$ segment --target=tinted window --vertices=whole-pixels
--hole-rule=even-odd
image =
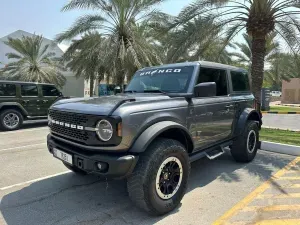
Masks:
[[[42,89],[43,96],[59,96],[60,93],[55,86],[49,85],[44,85],[43,84]]]
[[[0,84],[0,96],[16,96],[16,85],[12,84]]]
[[[192,66],[185,66],[187,67],[161,68],[149,69],[141,70],[136,73],[134,77],[129,84],[126,90],[128,92],[141,92],[139,93],[148,92],[157,92],[161,91],[169,93],[183,93],[187,92],[191,77],[193,75],[194,67]]]
[[[200,72],[200,73],[197,84],[208,82],[215,82],[216,84],[217,92],[217,96],[223,96],[228,95],[227,84],[227,80],[226,71],[224,70],[217,69],[205,68],[201,67]]]
[[[21,95],[24,96],[38,96],[38,90],[36,85],[21,85]]]
[[[248,91],[250,90],[248,74],[245,72],[241,72],[231,71],[232,84],[233,86],[233,91]]]

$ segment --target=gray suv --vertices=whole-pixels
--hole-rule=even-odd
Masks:
[[[262,124],[260,112],[254,109],[255,102],[254,97],[250,91],[248,75],[245,70],[230,66],[208,62],[188,62],[141,69],[137,71],[124,93],[113,96],[95,98],[60,100],[49,109],[49,125],[51,132],[48,136],[48,148],[51,154],[62,161],[66,167],[78,174],[84,174],[91,173],[110,178],[127,178],[129,196],[136,205],[154,215],[161,215],[169,212],[178,206],[186,191],[190,170],[190,163],[204,157],[212,160],[224,154],[226,148],[230,148],[233,158],[239,162],[249,162],[253,160],[259,147],[259,131]]]

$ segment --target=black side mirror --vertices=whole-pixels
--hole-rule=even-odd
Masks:
[[[62,97],[63,95],[63,93],[61,92],[59,92],[59,97]]]
[[[216,83],[214,82],[203,82],[205,83],[201,83],[195,86],[194,91],[194,97],[215,97],[216,95]]]

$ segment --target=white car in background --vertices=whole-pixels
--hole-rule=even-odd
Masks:
[[[280,91],[271,91],[271,94],[270,92],[271,96],[276,97],[281,97],[282,96],[282,92]]]

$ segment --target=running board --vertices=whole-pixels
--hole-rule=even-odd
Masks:
[[[193,162],[206,157],[211,160],[215,159],[219,157],[225,153],[225,149],[231,145],[232,145],[232,141],[228,141],[218,146],[216,146],[206,149],[207,150],[197,152],[191,155],[190,156],[190,162]]]
[[[205,154],[208,159],[213,160],[224,154],[225,152],[224,148],[220,147],[217,149],[213,150],[209,152],[205,152]]]

